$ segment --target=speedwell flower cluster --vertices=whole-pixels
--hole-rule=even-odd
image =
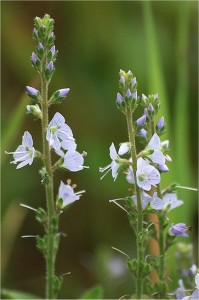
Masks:
[[[130,69],[127,73],[120,69],[119,76],[119,91],[116,97],[116,105],[126,117],[129,140],[120,144],[118,151],[113,143],[111,145],[109,149],[111,161],[107,166],[98,169],[103,173],[102,178],[111,171],[114,182],[118,177],[119,173],[125,173],[127,182],[132,185],[129,191],[131,195],[126,197],[109,200],[127,212],[131,226],[135,232],[139,259],[128,259],[127,264],[130,271],[135,275],[136,281],[136,293],[137,299],[141,299],[143,288],[143,280],[151,271],[154,266],[146,261],[144,257],[148,257],[146,250],[146,245],[150,237],[155,238],[159,245],[159,262],[155,265],[156,271],[160,277],[160,282],[151,287],[150,294],[158,294],[161,299],[166,298],[167,285],[165,285],[165,275],[164,271],[165,259],[165,254],[168,249],[174,242],[175,236],[188,237],[187,231],[190,228],[183,223],[172,224],[169,226],[168,213],[183,204],[183,201],[179,200],[176,193],[177,185],[175,184],[169,186],[162,191],[160,187],[161,175],[169,171],[167,163],[173,161],[168,154],[169,146],[169,141],[160,139],[165,131],[166,126],[163,115],[157,120],[157,115],[159,111],[160,105],[158,94],[138,96],[137,89],[137,81]],[[134,113],[138,106],[144,111],[138,119],[134,119]],[[149,221],[148,214],[153,213],[157,216],[154,222]],[[144,145],[142,150],[137,154],[137,142]],[[121,200],[124,205],[119,204]],[[155,227],[159,226],[158,231]]]
[[[55,165],[58,168],[64,168],[70,171],[75,172],[79,171],[85,168],[84,163],[84,157],[86,156],[86,152],[80,153],[76,151],[77,145],[71,129],[66,123],[64,117],[58,112],[56,112],[46,129],[46,139],[48,142],[51,150],[54,150],[57,155],[62,156]],[[31,56],[31,61],[32,65],[38,72],[47,84],[49,84],[55,70],[54,65],[56,61],[57,53],[54,43],[55,37],[53,30],[53,20],[47,15],[42,19],[36,16],[35,21],[35,26],[33,30],[33,38],[36,43],[36,47]],[[34,117],[42,120],[45,107],[48,107],[53,104],[59,104],[67,97],[70,91],[70,88],[62,88],[53,93],[49,100],[47,99],[42,99],[41,92],[35,88],[30,86],[26,86],[26,92],[32,101],[32,105],[27,105],[27,113]],[[33,146],[33,140],[31,134],[27,131],[25,131],[22,140],[22,144],[13,152],[5,152],[8,154],[12,154],[14,159],[11,163],[13,164],[17,164],[17,169],[21,168],[27,165],[31,165],[36,157],[43,158],[44,154],[36,150]],[[64,207],[68,204],[64,197],[63,201]],[[63,190],[63,183],[62,181],[59,188]],[[41,173],[45,173],[43,169]]]

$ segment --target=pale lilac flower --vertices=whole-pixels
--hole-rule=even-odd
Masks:
[[[70,88],[64,88],[66,89],[62,89],[58,90],[59,94],[59,97],[66,97],[68,94],[70,90]]]
[[[120,155],[124,155],[130,151],[130,143],[128,142],[124,142],[126,143],[121,143],[119,148],[118,153]]]
[[[148,99],[142,92],[142,100],[144,103],[145,104],[146,104]]]
[[[46,69],[50,71],[51,73],[53,71],[54,67],[54,65],[52,61],[49,61],[51,62],[47,65]]]
[[[165,157],[163,153],[161,152],[160,147],[161,149],[161,144],[159,136],[155,133],[152,137],[147,146],[146,145],[146,150],[153,150],[153,153],[147,156],[152,160],[152,162],[156,164],[165,165]]]
[[[124,99],[118,91],[117,96],[117,100],[115,101],[119,104],[123,104],[121,103],[125,100]]]
[[[127,89],[126,96],[128,99],[131,99],[132,94],[130,90],[131,89]]]
[[[159,164],[158,163],[157,167],[159,171],[163,173],[167,173],[169,170],[166,164],[163,165]]]
[[[187,228],[186,224],[182,223],[179,223],[172,225],[169,231],[170,235],[176,236],[187,237],[188,237],[188,234],[184,233],[188,230],[188,226]]]
[[[135,183],[133,171],[132,167],[130,166],[127,171],[126,176],[126,180],[127,178],[128,183],[133,184]]]
[[[33,142],[31,134],[27,131],[25,131],[23,136],[22,139],[22,145],[19,146],[15,151],[16,152],[6,152],[6,154],[13,154],[14,161],[10,162],[13,164],[15,164],[19,163],[17,167],[17,169],[21,168],[28,164],[31,165],[35,156],[35,150],[33,146]]]
[[[64,159],[63,167],[73,172],[76,172],[82,170],[84,168],[90,168],[86,166],[83,166],[84,162],[84,157],[86,154],[84,151],[81,155],[79,152],[75,151],[69,151],[65,154]]]
[[[179,299],[183,299],[184,296],[185,298],[185,288],[183,282],[183,280],[181,279],[179,279],[178,282],[179,287],[174,291],[174,293],[176,297],[176,299],[181,300]]]
[[[30,97],[34,96],[32,97],[38,97],[39,95],[39,91],[36,89],[32,87],[28,86],[26,86],[27,93]]]
[[[147,131],[143,128],[139,131],[138,135],[143,138],[146,138],[147,136]]]
[[[64,184],[61,180],[61,183],[59,189],[58,198],[63,200],[63,203],[61,208],[63,208],[77,200],[79,200],[83,193],[85,193],[85,190],[83,190],[78,192],[74,192],[74,188],[69,184]]]
[[[119,82],[123,85],[125,85],[125,77],[124,76],[120,76]]]
[[[132,99],[138,100],[137,99],[137,91],[135,91],[132,95]]]
[[[197,269],[197,268],[196,264],[193,264],[189,269],[189,275],[192,276],[196,275]]]
[[[38,44],[38,50],[44,49],[44,47],[42,43],[40,41]]]
[[[136,84],[137,82],[136,77],[133,77],[132,81],[131,82],[132,89]]]
[[[138,119],[137,118],[136,125],[136,126],[140,128],[143,127],[146,122],[146,115],[143,115],[143,116]]]
[[[151,186],[154,186],[160,182],[160,175],[157,169],[149,164],[149,162],[140,157],[137,161],[137,172],[136,170],[137,185],[145,190],[149,191],[151,188]]]
[[[37,55],[33,52],[32,53],[31,60],[34,66],[35,64],[36,66],[37,60],[39,63],[39,59]]]
[[[154,108],[152,104],[150,103],[148,107],[148,111],[153,112],[154,112]]]
[[[102,172],[106,171],[104,175],[99,179],[102,179],[111,169],[112,171],[112,177],[114,178],[114,182],[115,181],[118,175],[119,166],[120,166],[115,160],[119,158],[119,155],[118,155],[116,150],[114,144],[112,143],[109,149],[110,151],[110,157],[112,160],[111,164],[108,165],[103,168],[99,168],[99,171]]]
[[[57,112],[54,116],[52,120],[50,122],[47,129],[46,139],[49,141],[50,146],[54,148],[55,150],[59,150],[61,147],[61,141],[65,141],[67,140],[75,142],[74,141],[73,134],[71,129],[70,128],[66,123],[65,125],[65,119],[61,114]]]
[[[52,55],[52,58],[54,56],[56,52],[55,47],[55,45],[51,47],[50,51]]]
[[[196,290],[192,293],[190,300],[198,300],[199,298],[199,273],[197,273],[195,277]]]
[[[165,208],[164,206],[165,210],[168,206],[169,207],[169,211],[177,207],[182,205],[183,203],[183,201],[182,200],[178,200],[177,197],[176,193],[167,193],[167,194],[163,196],[163,199],[165,203]]]
[[[158,120],[157,124],[157,128],[160,130],[165,126],[164,117],[163,116]]]
[[[35,37],[38,37],[38,31],[35,27],[33,30],[33,35],[35,35]]]
[[[159,199],[161,198],[157,197],[157,193],[154,193],[152,197],[146,193],[144,192],[142,192],[141,199],[142,207],[143,211],[149,203],[150,205],[150,207],[156,210],[161,210],[163,209],[165,204],[163,199]],[[137,198],[136,196],[132,196],[132,198],[136,206],[137,206]]]

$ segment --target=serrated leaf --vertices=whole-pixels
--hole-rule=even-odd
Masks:
[[[82,295],[80,299],[103,299],[103,289],[102,287],[97,285],[98,286],[95,286],[89,289]]]

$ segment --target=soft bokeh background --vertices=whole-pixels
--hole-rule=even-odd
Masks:
[[[116,109],[115,101],[118,85],[118,72],[120,68],[126,70],[131,69],[137,77],[140,93],[159,93],[162,104],[159,116],[164,115],[167,123],[167,133],[163,138],[169,138],[171,142],[171,156],[174,160],[170,166],[171,172],[163,176],[162,188],[174,180],[189,187],[197,185],[197,74],[198,67],[197,54],[198,48],[197,31],[198,9],[196,1],[156,1],[152,2],[132,1],[88,2],[68,1],[22,1],[3,1],[1,5],[2,23],[2,154],[2,282],[4,287],[30,292],[43,297],[45,284],[44,275],[45,267],[42,255],[35,248],[34,239],[21,239],[20,235],[35,234],[42,234],[42,229],[35,219],[34,212],[18,206],[20,202],[25,203],[34,207],[45,206],[44,190],[37,170],[41,167],[39,162],[19,170],[9,163],[11,157],[4,156],[4,150],[13,151],[21,142],[21,138],[25,129],[33,134],[35,148],[41,149],[41,135],[40,124],[25,115],[25,107],[30,101],[25,94],[25,85],[31,85],[39,89],[38,76],[31,66],[30,57],[34,47],[31,37],[33,26],[33,18],[48,13],[55,21],[56,46],[59,51],[55,74],[50,89],[50,94],[59,88],[70,87],[71,91],[66,101],[59,107],[53,107],[50,118],[57,109],[64,115],[76,138],[79,152],[84,150],[89,153],[84,162],[91,167],[76,174],[62,173],[57,176],[55,186],[57,191],[60,179],[65,180],[70,177],[78,186],[78,190],[86,189],[86,194],[61,216],[61,230],[68,235],[61,240],[56,269],[58,275],[71,271],[71,275],[65,277],[60,298],[78,298],[86,289],[98,284],[105,288],[104,298],[118,298],[125,294],[131,294],[133,287],[133,281],[130,274],[125,269],[125,257],[111,249],[112,245],[131,256],[135,256],[135,239],[128,223],[125,213],[107,200],[126,196],[128,187],[124,178],[120,177],[114,183],[109,173],[101,182],[98,168],[109,163],[108,149],[113,140],[116,145],[127,140],[126,125],[122,114]],[[194,228],[186,242],[194,241],[196,260],[197,212],[197,193],[181,190],[178,197],[184,200],[184,205],[171,214],[170,222],[185,222]],[[169,275],[172,279],[172,288],[178,286],[174,253],[170,252]]]

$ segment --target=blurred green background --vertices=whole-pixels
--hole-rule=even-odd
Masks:
[[[171,143],[170,154],[174,161],[169,164],[170,173],[163,175],[162,188],[174,180],[183,185],[197,187],[197,115],[198,35],[197,28],[198,12],[197,1],[128,1],[109,1],[105,2],[69,1],[3,1],[1,4],[2,54],[2,184],[2,282],[3,286],[44,296],[45,280],[44,275],[45,267],[42,255],[37,251],[33,239],[21,239],[20,235],[35,234],[42,234],[42,229],[35,219],[34,212],[18,207],[21,202],[34,207],[45,206],[44,190],[37,170],[42,166],[39,162],[19,170],[8,163],[12,158],[4,155],[4,151],[14,151],[21,142],[21,138],[25,130],[30,131],[33,136],[35,148],[41,150],[41,132],[39,122],[34,122],[32,118],[25,115],[25,107],[30,101],[25,94],[25,86],[30,85],[39,88],[38,76],[31,66],[30,57],[35,45],[31,39],[34,16],[42,17],[47,12],[55,21],[56,47],[59,51],[55,74],[50,87],[50,94],[60,88],[71,87],[71,92],[66,101],[58,107],[53,107],[50,113],[50,119],[57,110],[64,115],[68,124],[72,129],[78,144],[78,150],[88,152],[85,162],[91,169],[76,173],[61,173],[56,177],[55,188],[57,192],[60,181],[69,178],[78,185],[77,190],[86,189],[86,194],[61,216],[60,230],[67,234],[61,241],[56,268],[58,275],[69,272],[73,273],[65,278],[60,298],[78,298],[87,289],[97,284],[104,288],[104,298],[118,298],[125,294],[131,294],[134,286],[133,280],[125,268],[125,257],[111,249],[112,245],[131,256],[135,256],[135,238],[129,226],[125,213],[107,200],[126,196],[128,187],[124,178],[120,177],[114,183],[109,173],[101,182],[98,168],[110,163],[108,149],[112,141],[116,145],[127,140],[126,124],[122,114],[116,108],[115,99],[118,88],[118,73],[120,68],[127,71],[131,69],[138,79],[138,94],[158,93],[162,104],[159,116],[164,115],[167,123],[167,132],[163,138],[169,138]],[[178,195],[185,203],[171,214],[170,222],[185,222],[194,228],[186,242],[195,242],[195,260],[197,256],[197,193],[181,190]],[[173,252],[170,252],[168,262],[169,274],[174,289],[177,285],[177,278]]]

